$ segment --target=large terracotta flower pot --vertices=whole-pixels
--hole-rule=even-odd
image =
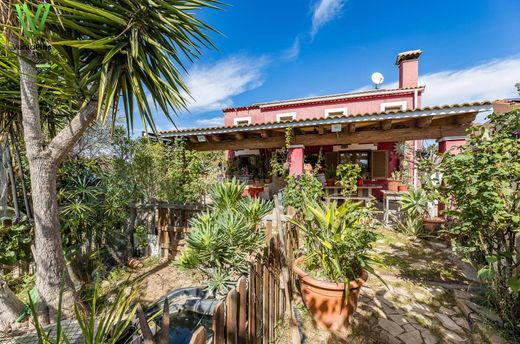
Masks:
[[[398,191],[398,186],[401,184],[400,181],[394,180],[388,180],[388,191]]]
[[[348,325],[348,319],[356,311],[359,292],[361,287],[366,281],[368,277],[368,273],[364,270],[359,278],[349,283],[350,294],[347,302],[345,302],[345,287],[344,283],[336,283],[321,281],[310,276],[299,267],[302,264],[305,257],[300,257],[295,262],[293,266],[293,270],[298,276],[303,300],[316,322],[322,329],[338,331],[345,330]]]
[[[436,217],[432,218],[428,218],[423,220],[423,228],[430,234],[436,234],[441,227],[446,221],[444,218]]]

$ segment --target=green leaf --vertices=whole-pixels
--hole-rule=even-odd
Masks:
[[[496,273],[493,269],[489,268],[483,268],[478,271],[478,276],[480,279],[487,280],[492,279],[495,277]]]
[[[517,293],[520,292],[520,278],[513,277],[509,279],[507,283],[509,287],[510,287],[512,291]]]

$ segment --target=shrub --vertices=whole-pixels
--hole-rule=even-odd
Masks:
[[[304,174],[296,176],[289,176],[287,179],[287,185],[283,194],[283,202],[286,207],[293,207],[298,210],[303,210],[307,200],[316,201],[320,200],[324,196],[323,185],[316,177],[314,173]]]
[[[459,155],[445,154],[440,165],[440,171],[444,177],[444,185],[439,188],[443,195],[445,204],[455,204],[446,213],[453,218],[453,224],[450,229],[456,250],[466,255],[479,269],[479,277],[490,287],[489,300],[497,309],[505,322],[520,338],[520,247],[518,246],[520,222],[520,110],[502,115],[494,114],[489,117],[489,126],[472,127],[466,146],[460,147],[461,151]]]
[[[197,269],[204,273],[207,278],[206,287],[212,291],[222,295],[226,293],[233,285],[235,280],[241,275],[247,273],[249,257],[254,252],[264,245],[265,235],[263,231],[257,228],[259,222],[272,208],[272,203],[241,196],[245,187],[234,179],[215,185],[210,192],[213,202],[209,211],[200,215],[190,223],[193,229],[187,239],[187,248],[174,265],[189,269]]]
[[[357,190],[357,180],[360,176],[361,171],[361,167],[357,164],[347,163],[342,163],[337,166],[336,174],[339,179],[339,182],[342,188],[345,195],[349,195]]]

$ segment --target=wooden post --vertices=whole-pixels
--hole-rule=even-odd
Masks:
[[[141,329],[141,333],[143,337],[144,343],[145,344],[154,344],[153,340],[153,336],[142,308],[141,304],[138,304],[137,312],[137,316],[139,321],[139,325]]]
[[[164,302],[163,311],[162,325],[161,332],[161,336],[160,338],[161,344],[169,344],[169,330],[170,324],[169,305],[168,298],[166,297]]]
[[[238,312],[238,308],[239,296],[237,291],[234,289],[229,292],[226,298],[226,344],[237,344],[237,330]]]
[[[269,344],[268,340],[269,332],[269,271],[267,266],[268,262],[268,248],[265,248],[263,258],[263,272],[262,285],[263,283],[262,290],[262,301],[263,299],[262,306],[263,310],[262,323],[262,344]]]
[[[236,290],[237,288],[239,300],[238,305],[238,327],[237,344],[246,344],[246,336],[247,330],[246,326],[247,320],[246,316],[247,314],[247,300],[248,298],[246,286],[247,284],[247,280],[245,276],[243,276],[238,280]]]
[[[255,259],[255,270],[257,274],[255,281],[255,298],[256,296],[255,305],[255,337],[254,344],[260,344],[262,340],[263,329],[263,325],[262,321],[263,317],[263,292],[262,288],[263,284],[263,267],[261,262],[261,258],[257,255]]]
[[[256,308],[256,292],[255,288],[256,284],[256,277],[255,262],[254,260],[250,262],[250,266],[248,280],[248,288],[247,292],[248,298],[248,310],[247,314],[248,320],[248,334],[247,343],[254,343],[255,337],[255,326],[256,312],[255,314]]]
[[[212,329],[213,331],[213,343],[216,344],[225,343],[225,303],[221,300],[217,305],[213,317]]]
[[[204,327],[205,326],[199,326],[193,334],[190,340],[189,344],[205,344],[206,342],[206,331]]]

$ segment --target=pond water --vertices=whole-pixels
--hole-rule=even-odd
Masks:
[[[170,321],[169,344],[189,344],[192,334],[199,325],[203,325],[206,329],[207,337],[211,336],[211,326],[212,318],[208,315],[204,315],[189,311],[183,310],[170,315]]]

